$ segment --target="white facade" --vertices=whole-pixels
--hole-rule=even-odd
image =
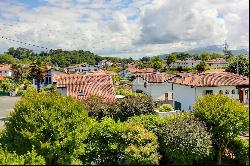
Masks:
[[[11,77],[12,75],[12,71],[9,69],[2,69],[4,70],[0,70],[0,76],[7,77]]]
[[[44,78],[40,83],[40,86],[43,87],[50,86],[53,82],[53,76],[56,74],[62,74],[63,72],[53,69],[50,69],[47,73]],[[37,81],[36,83],[35,79],[33,79],[33,86],[37,87]]]
[[[98,62],[98,66],[100,66],[102,68],[111,66],[113,63],[109,61],[105,60],[101,60],[103,61]]]
[[[176,67],[174,68],[181,67],[194,67],[200,63],[202,61],[198,60],[188,60],[184,61],[177,61],[169,65],[172,67]]]
[[[144,92],[142,93],[148,94],[146,95],[151,96],[154,101],[161,101],[168,100],[172,100],[172,84],[167,82],[161,83],[149,83],[144,80],[140,77],[138,77],[133,81],[132,86],[132,90],[135,91],[140,90]]]
[[[174,107],[176,110],[176,102],[179,102],[181,105],[181,110],[189,111],[187,110],[193,111],[193,106],[196,101],[198,98],[203,96],[207,93],[213,92],[211,93],[215,94],[219,94],[222,92],[223,94],[228,96],[233,99],[239,100],[239,96],[238,89],[237,90],[235,86],[228,86],[210,87],[193,87],[185,85],[173,84],[173,93]]]
[[[100,69],[96,67],[93,65],[87,64],[83,64],[75,67],[71,67],[67,68],[68,72],[71,73],[81,73],[92,72],[97,71]]]

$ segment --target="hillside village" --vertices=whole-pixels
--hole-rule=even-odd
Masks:
[[[129,161],[117,159],[120,155],[126,157],[138,152],[132,151],[127,153],[131,145],[139,151],[140,161],[149,164],[191,164],[198,163],[203,164],[207,162],[214,164],[228,163],[243,164],[249,163],[247,150],[249,137],[248,131],[249,99],[249,59],[243,55],[228,55],[209,53],[203,53],[199,55],[195,55],[184,53],[173,53],[164,59],[159,56],[149,57],[144,57],[138,60],[112,57],[100,57],[92,52],[52,50],[45,56],[23,48],[11,49],[0,55],[0,105],[1,97],[20,98],[13,111],[5,121],[3,133],[6,133],[0,139],[3,144],[0,149],[0,163],[11,163],[62,164],[85,164],[110,165],[120,163],[127,165],[137,163],[139,159],[135,157]],[[20,141],[25,141],[24,136],[28,138],[28,142],[34,146],[31,140],[40,141],[42,149],[38,146],[32,152],[33,156],[31,161],[29,151],[24,149],[31,146],[23,146],[22,143],[13,141],[17,136]],[[214,155],[212,159],[208,156],[215,152],[211,148],[215,146],[223,146],[223,149],[215,151],[222,155]],[[212,135],[229,142],[212,144],[213,139]],[[215,131],[208,131],[207,128],[211,123]],[[12,149],[17,150],[22,148],[25,152],[18,151],[18,154],[13,153]],[[87,152],[81,152],[80,146],[86,146]],[[237,140],[241,148],[240,152],[235,147]],[[26,126],[34,126],[34,131],[30,131]],[[179,153],[173,153],[171,149],[179,149]],[[33,132],[36,138],[25,134]],[[61,154],[60,158],[48,156]],[[68,156],[72,156],[69,162],[64,158]],[[65,147],[69,148],[68,153],[63,152]],[[58,143],[57,138],[67,142]],[[176,139],[181,139],[180,143],[176,144]],[[83,134],[87,134],[87,139],[83,138]],[[163,148],[164,152],[159,151],[158,148]],[[9,148],[6,152],[1,148]],[[79,152],[71,152],[76,148]],[[200,118],[206,118],[203,120],[193,118]],[[51,129],[53,125],[59,126]],[[163,141],[169,141],[166,145]],[[117,148],[113,145],[122,146]],[[55,148],[56,152],[50,151]],[[127,132],[133,135],[126,135]],[[206,122],[206,127],[202,124]],[[138,142],[141,138],[143,142]],[[16,118],[20,116],[24,118]],[[88,128],[89,124],[92,128]]]

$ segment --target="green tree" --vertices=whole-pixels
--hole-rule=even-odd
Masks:
[[[209,60],[210,58],[210,54],[208,52],[204,52],[200,54],[200,59],[203,61]]]
[[[249,76],[249,60],[246,56],[242,55],[239,55],[233,58],[232,59],[229,63],[230,64],[226,67],[226,71],[234,73],[237,73],[237,62],[238,64],[238,73],[245,76]]]
[[[11,64],[16,62],[16,60],[13,56],[6,54],[0,54],[0,64]]]
[[[195,68],[198,72],[202,72],[206,71],[206,70],[208,67],[206,63],[205,62],[201,62],[195,66]]]
[[[149,61],[149,65],[153,68],[157,70],[161,70],[164,66],[164,63],[160,56],[159,55],[153,58]]]
[[[48,70],[47,65],[41,60],[37,60],[39,61],[34,61],[31,66],[31,75],[34,80],[35,78],[35,80],[37,84],[37,91],[40,92],[40,84],[43,79],[45,76]]]
[[[174,111],[174,109],[172,105],[170,104],[164,104],[162,105],[158,108],[159,113],[160,112],[165,112]]]
[[[105,118],[102,122],[98,123],[92,128],[88,138],[85,142],[86,146],[86,152],[81,158],[83,164],[108,165],[132,165],[153,165],[158,164],[157,141],[157,137],[152,133],[143,128],[143,126],[126,123],[116,122],[109,118]]]
[[[232,99],[227,96],[223,95],[207,95],[197,100],[194,106],[195,113],[194,111],[195,116],[206,123],[206,125],[213,134],[213,142],[216,152],[217,163],[221,165],[221,159],[226,147],[227,147],[229,140],[233,138],[238,135],[246,133],[249,129],[249,112],[247,107],[237,101]]]
[[[171,54],[167,57],[166,62],[168,66],[172,63],[176,62],[177,58],[176,54],[173,53]]]
[[[11,91],[12,85],[9,79],[5,79],[5,80],[0,81],[0,90],[1,88],[4,92],[8,92]]]
[[[19,63],[15,63],[12,65],[12,69],[14,77],[15,78],[18,80],[22,80],[21,81],[29,75],[29,68],[28,68],[23,65]]]
[[[46,164],[71,164],[75,158],[76,159],[79,154],[84,154],[84,148],[85,146],[82,142],[88,137],[89,129],[95,121],[89,118],[82,103],[70,97],[65,97],[55,93],[36,93],[27,93],[16,105],[13,112],[11,112],[7,122],[5,123],[5,127],[2,132],[0,140],[3,148],[11,152],[16,151],[18,155],[22,155],[32,150],[32,146],[34,146],[34,150],[36,150],[37,154],[41,156],[46,160]]]

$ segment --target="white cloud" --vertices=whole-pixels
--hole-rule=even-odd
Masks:
[[[19,40],[54,49],[59,48],[71,50],[76,49],[90,50],[101,55],[108,55],[140,57],[144,55],[153,55],[175,51],[179,51],[195,47],[216,44],[221,44],[225,39],[229,42],[230,46],[239,47],[246,47],[249,42],[249,0],[243,0],[238,1],[234,0],[229,1],[223,0],[219,1],[213,0],[140,0],[130,3],[120,0],[111,0],[109,3],[104,0],[59,0],[39,0],[47,3],[42,5],[30,8],[20,3],[0,2],[0,33],[15,40]],[[0,40],[0,50],[4,51],[11,46],[25,46],[4,40]],[[2,24],[13,24],[16,26],[5,26]],[[26,47],[33,48],[31,45]]]

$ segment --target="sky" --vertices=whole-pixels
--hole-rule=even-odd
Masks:
[[[132,57],[136,59],[145,56],[152,56],[201,47],[212,45],[222,46],[225,40],[229,45],[230,49],[235,49],[244,48],[249,50],[249,0],[0,0],[0,53],[4,52],[10,47],[23,47],[31,49],[35,51],[46,51],[52,49],[75,50],[88,50],[102,56]]]

